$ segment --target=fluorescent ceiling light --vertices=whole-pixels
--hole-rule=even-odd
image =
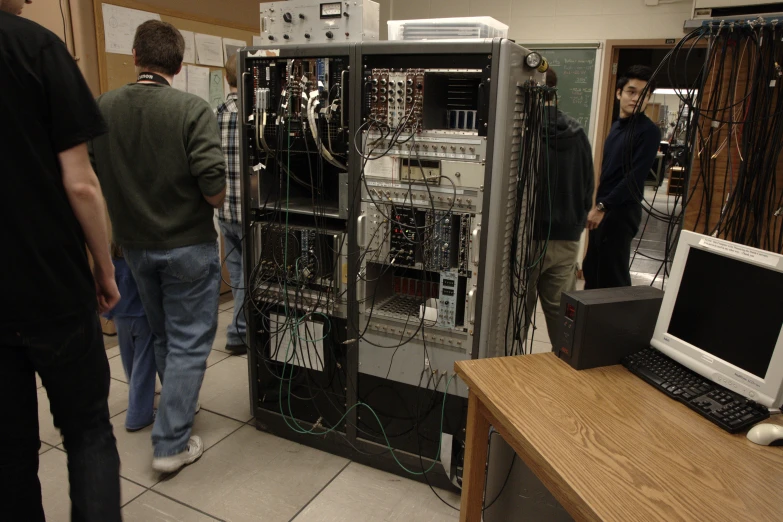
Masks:
[[[675,95],[679,92],[684,95],[688,93],[687,89],[683,89],[677,90],[673,89],[659,88],[654,91],[653,94],[656,95],[660,94],[661,95]],[[695,93],[697,91],[694,91],[694,95]]]

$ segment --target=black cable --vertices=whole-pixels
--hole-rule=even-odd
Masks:
[[[68,43],[66,21],[63,7],[62,2],[62,0],[58,0],[58,4],[61,15],[62,20],[63,32],[63,37],[67,50],[68,48]],[[69,52],[70,54],[70,49]]]

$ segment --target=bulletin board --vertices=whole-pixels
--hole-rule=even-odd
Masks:
[[[234,25],[228,22],[171,10],[158,8],[130,0],[112,0],[108,2],[94,2],[94,12],[96,27],[101,94],[136,81],[136,74],[132,56],[124,54],[118,54],[106,52],[106,35],[103,14],[103,3],[158,14],[161,20],[170,23],[180,30],[244,41],[248,45],[252,45],[254,35],[259,33],[258,27]],[[225,78],[225,68],[210,66],[211,71],[220,70]],[[199,65],[194,62],[190,65]]]

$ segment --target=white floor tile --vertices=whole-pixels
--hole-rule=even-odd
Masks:
[[[107,350],[107,351],[112,348],[116,347],[118,344],[118,336],[116,335],[110,336],[104,335],[103,337],[104,341],[104,345]]]
[[[53,446],[43,442],[41,442],[41,446],[39,449],[39,455],[40,455],[54,448],[53,447]]]
[[[159,483],[153,489],[221,519],[236,521],[262,520],[266,522],[287,521],[312,499],[349,462],[342,458],[263,433],[250,426],[245,426],[205,453],[199,461],[183,470],[169,480]],[[348,520],[362,520],[351,516]]]
[[[114,358],[120,355],[120,351],[118,345],[115,346],[106,350],[107,358],[110,359]]]
[[[532,353],[547,353],[552,351],[552,346],[549,342],[533,341],[532,346]]]
[[[70,511],[71,507],[69,495],[67,463],[67,457],[65,453],[57,449],[53,449],[40,456],[39,463],[39,479],[41,483],[43,503],[46,516],[48,522],[68,522],[70,518]],[[145,489],[125,479],[120,479],[121,493],[121,504],[128,503],[145,491]]]
[[[219,304],[219,311],[224,312],[222,311],[233,310],[234,306],[234,299],[231,299],[223,303]]]
[[[62,442],[59,430],[55,427],[50,410],[50,406],[47,394],[45,388],[39,388],[38,394],[39,432],[40,440],[55,447]],[[110,415],[114,416],[126,410],[128,402],[128,387],[125,383],[112,379],[110,382],[109,405]]]
[[[108,401],[110,414],[112,417],[127,410],[128,402],[128,393],[129,389],[127,384],[112,379]]]
[[[127,505],[122,511],[124,522],[207,522],[217,520],[167,498],[152,491],[148,491]]]
[[[352,462],[338,477],[295,518],[293,522],[335,522],[347,520],[346,516],[350,513],[350,519],[366,522],[416,521],[439,522],[450,522],[459,520],[459,512],[447,506],[437,499],[426,484],[407,479]],[[442,490],[436,489],[441,498],[453,506],[458,508],[460,504],[460,495]]]
[[[146,428],[137,432],[130,433],[126,431],[124,425],[126,416],[124,413],[113,418],[114,431],[122,465],[120,475],[149,488],[162,478],[151,466],[153,451],[151,439],[152,426]],[[240,427],[242,423],[202,410],[194,418],[193,434],[199,435],[208,449]]]
[[[233,311],[221,311],[218,316],[218,323],[216,335],[213,345],[213,350],[226,351],[225,347],[227,343],[227,331],[228,327],[233,321]]]
[[[207,368],[209,368],[231,356],[227,353],[219,350],[213,349],[210,354],[207,360]]]
[[[42,382],[39,375],[36,372],[35,376],[36,380],[36,385],[37,389],[40,389],[42,386]]]
[[[540,341],[550,343],[550,338],[545,320],[542,316],[541,318],[537,317],[536,320],[536,325],[535,329],[531,327],[528,332],[528,339],[532,339],[536,341]]]
[[[248,360],[240,357],[229,357],[207,369],[200,393],[201,408],[227,416],[242,422],[246,422],[252,418],[249,401],[248,370]]]
[[[111,377],[116,380],[126,383],[128,382],[125,372],[121,357],[115,357],[109,360],[109,364],[111,373]]]

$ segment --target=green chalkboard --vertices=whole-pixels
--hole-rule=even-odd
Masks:
[[[558,76],[558,108],[579,122],[590,138],[590,124],[593,117],[592,105],[597,51],[593,48],[574,49],[562,48],[531,48],[544,56]]]

